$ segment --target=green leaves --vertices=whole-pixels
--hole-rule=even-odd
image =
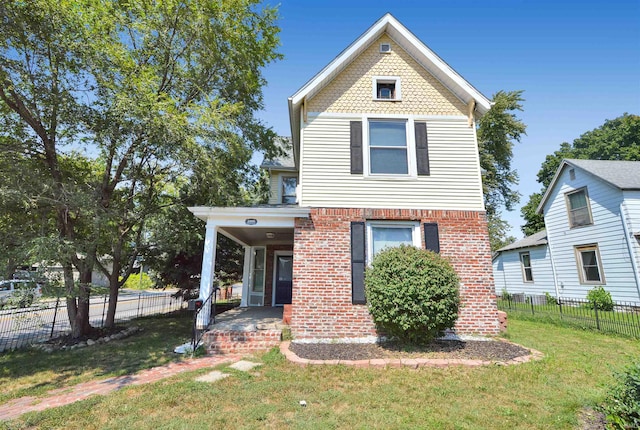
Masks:
[[[450,264],[438,254],[410,246],[403,245],[396,248],[389,248],[376,255],[371,266],[367,269],[365,279],[367,300],[372,317],[383,333],[409,343],[427,343],[448,328],[453,327],[458,316],[459,299],[458,286],[458,277]]]
[[[500,91],[493,96],[491,109],[478,121],[478,141],[480,164],[483,171],[482,181],[485,206],[488,218],[491,246],[494,250],[511,241],[513,237],[507,237],[508,224],[500,218],[501,207],[511,210],[521,197],[514,187],[518,182],[518,176],[516,171],[512,169],[511,164],[514,142],[519,142],[526,131],[526,125],[516,117],[514,111],[522,111],[522,91],[514,91],[510,92]]]

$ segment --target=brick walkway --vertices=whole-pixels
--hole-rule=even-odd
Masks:
[[[41,411],[46,409],[65,405],[88,398],[93,395],[104,395],[131,385],[140,385],[157,381],[183,372],[216,366],[222,363],[237,361],[242,356],[230,355],[223,356],[210,356],[173,363],[141,371],[136,374],[86,382],[70,387],[65,387],[48,392],[46,397],[24,397],[12,400],[0,406],[0,420],[14,419],[25,413],[33,411]]]

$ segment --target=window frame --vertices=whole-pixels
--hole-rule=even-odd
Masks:
[[[598,244],[589,244],[585,245],[578,245],[574,246],[576,261],[580,284],[585,285],[606,285],[606,282],[600,254]],[[587,280],[584,262],[582,255],[583,252],[594,252],[596,260],[596,265],[598,272],[599,280]]]
[[[365,225],[366,229],[366,262],[368,266],[371,265],[374,256],[373,253],[374,246],[373,233],[373,229],[377,227],[384,228],[412,229],[412,245],[422,249],[421,231],[420,222],[418,221],[398,221],[376,220],[371,221],[366,221]]]
[[[298,204],[298,187],[299,183],[298,176],[293,174],[280,174],[279,177],[279,193],[278,200],[280,204]],[[285,203],[284,198],[291,195],[284,194],[284,183],[285,178],[295,178],[296,182],[295,194],[292,196],[296,198],[294,203]]]
[[[381,116],[363,117],[362,137],[363,157],[363,171],[365,177],[378,178],[392,178],[405,179],[409,178],[413,179],[418,178],[415,142],[415,125],[413,117],[401,116]],[[407,164],[407,173],[372,173],[371,168],[371,155],[370,134],[370,122],[381,122],[385,121],[392,122],[405,122],[405,147],[388,147],[398,149],[403,148],[406,150]],[[385,147],[372,147],[375,148],[387,148]]]
[[[374,101],[391,102],[395,102],[402,101],[401,81],[400,77],[396,76],[373,76],[372,79],[372,97]],[[378,84],[393,84],[394,86],[395,97],[391,98],[378,98]]]
[[[521,252],[519,254],[520,263],[523,281],[525,283],[534,283],[534,279],[532,271],[531,255],[529,251]],[[529,259],[529,265],[527,266],[525,265],[524,258],[526,255]],[[528,279],[527,274],[527,269],[529,274],[530,279]]]
[[[564,193],[567,212],[569,227],[571,229],[589,226],[594,224],[593,219],[588,191],[586,186]],[[570,196],[576,194],[584,192],[586,204],[585,208],[586,207],[589,218],[589,222],[584,224],[574,225],[573,219],[573,215],[577,209],[571,209]],[[578,209],[584,209],[583,207]]]

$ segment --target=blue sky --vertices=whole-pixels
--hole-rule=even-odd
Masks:
[[[571,142],[581,134],[627,112],[640,114],[640,4],[639,0],[579,1],[469,0],[377,1],[327,0],[320,2],[285,0],[279,6],[281,37],[280,51],[286,58],[268,66],[263,73],[269,84],[264,90],[265,110],[258,115],[280,135],[290,135],[287,99],[388,11],[475,87],[489,98],[499,90],[524,90],[524,111],[518,114],[527,126],[527,134],[514,149],[513,166],[520,174],[521,205],[526,203],[530,194],[540,189],[536,175],[546,155],[556,150],[563,141]],[[518,205],[513,212],[504,212],[503,216],[513,227],[510,234],[522,238],[520,227],[523,223]]]

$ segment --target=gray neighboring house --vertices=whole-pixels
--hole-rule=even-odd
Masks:
[[[512,294],[541,295],[547,292],[555,296],[552,265],[547,244],[547,238],[546,229],[497,250],[492,259],[496,294],[501,295],[505,290]]]
[[[538,207],[538,212],[544,215],[546,230],[500,249],[494,257],[493,264],[496,291],[499,295],[505,289],[511,293],[542,294],[548,292],[553,295],[568,298],[584,299],[593,286],[603,286],[612,296],[615,301],[640,303],[640,161],[585,160],[565,159],[560,165]]]

